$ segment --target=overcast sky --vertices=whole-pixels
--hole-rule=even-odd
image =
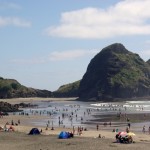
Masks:
[[[53,91],[57,90],[62,85],[74,82],[81,79],[86,71],[88,65],[93,57],[105,47],[114,43],[121,43],[129,50],[140,55],[141,58],[146,61],[150,58],[150,0],[0,0],[0,76],[7,78],[11,78],[15,79],[25,86],[41,89],[45,89]]]

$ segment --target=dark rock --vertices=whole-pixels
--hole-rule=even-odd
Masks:
[[[19,108],[14,105],[12,105],[6,102],[2,102],[1,100],[0,105],[0,112],[17,112],[21,110],[17,109]]]
[[[80,83],[79,92],[79,98],[81,99],[85,99],[112,100],[116,98],[130,98],[143,97],[150,96],[150,66],[140,58],[138,54],[135,54],[127,50],[122,44],[116,43],[105,48],[100,52],[93,58],[88,66],[87,70],[82,79]]]

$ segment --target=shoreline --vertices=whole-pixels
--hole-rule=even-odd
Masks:
[[[42,97],[30,97],[26,98],[12,98],[0,99],[0,101],[6,102],[10,102],[12,104],[23,102],[42,101],[77,101],[84,102],[103,103],[118,102],[134,101],[149,101],[150,99],[150,97],[144,97],[128,98],[115,98],[111,100],[105,100],[89,99],[81,99],[77,97],[67,97],[63,98],[47,97],[48,98]]]
[[[4,143],[9,141],[9,144],[5,144],[9,147],[7,148],[3,148],[6,150],[10,149],[15,150],[19,149],[15,143],[10,143],[12,142],[8,140],[10,139],[16,139],[16,141],[20,141],[21,142],[23,147],[22,150],[28,149],[29,150],[36,150],[38,149],[37,145],[36,141],[41,144],[41,150],[49,150],[49,148],[45,146],[49,145],[50,147],[54,144],[53,148],[54,150],[58,150],[61,148],[58,148],[60,143],[59,144],[58,136],[62,130],[63,131],[72,132],[73,130],[73,126],[67,127],[64,128],[63,126],[59,127],[58,125],[54,126],[54,130],[51,130],[52,125],[50,124],[48,128],[48,130],[46,130],[46,124],[42,126],[40,125],[34,125],[30,122],[38,121],[51,119],[50,118],[49,116],[39,115],[40,114],[28,115],[11,114],[8,116],[3,116],[3,118],[0,118],[0,126],[3,127],[8,121],[10,125],[7,125],[8,129],[11,125],[11,122],[13,119],[14,123],[18,123],[18,120],[20,120],[20,124],[16,125],[13,126],[15,130],[14,132],[9,132],[1,131],[0,142],[0,146]],[[140,147],[138,146],[141,145],[147,150],[149,149],[149,146],[144,145],[146,144],[150,145],[150,136],[146,125],[146,132],[144,135],[142,132],[142,126],[140,127],[136,127],[132,126],[132,122],[130,131],[135,133],[134,139],[135,143],[127,145],[116,143],[115,142],[115,136],[117,132],[111,132],[114,128],[118,129],[118,132],[121,131],[125,131],[127,126],[127,124],[126,120],[120,120],[120,122],[125,121],[126,125],[121,126],[117,126],[112,122],[115,121],[116,115],[113,116],[109,116],[110,118],[107,117],[101,120],[101,122],[107,122],[111,121],[112,125],[111,126],[107,125],[107,127],[104,127],[103,124],[99,125],[99,128],[97,132],[96,125],[95,123],[91,128],[89,124],[88,126],[87,124],[87,131],[82,131],[82,135],[77,134],[77,126],[75,126],[75,135],[73,139],[62,141],[62,143],[68,142],[72,144],[76,143],[77,147],[71,148],[71,147],[68,149],[78,150],[82,149],[85,150],[89,149],[89,143],[96,147],[94,148],[99,150],[99,146],[106,150],[113,149],[112,147],[125,150],[130,148],[134,150],[136,150]],[[61,99],[39,98],[21,98],[17,99],[11,100],[13,99],[6,100],[8,103],[12,100],[12,104],[17,103],[25,102],[38,101],[44,101],[48,102],[52,100],[53,101],[68,101],[72,100],[74,101],[75,99],[65,98]],[[42,130],[42,134],[39,136],[29,136],[28,134],[33,127],[40,129],[39,130],[43,129]],[[135,119],[136,116],[139,116],[138,120],[142,119],[142,123],[144,120],[143,114],[140,114],[140,116],[137,112],[136,114],[127,114],[130,119],[131,122]],[[27,146],[31,141],[34,146],[31,149]],[[150,115],[148,112],[145,119],[145,120],[149,121],[150,117]],[[100,133],[103,138],[99,139],[98,137]],[[140,131],[135,130],[140,128]],[[50,139],[53,141],[54,142],[50,142]],[[49,141],[49,143],[46,143],[46,141]],[[82,143],[81,145],[81,141],[85,141]],[[24,139],[28,139],[24,141],[23,142]],[[45,139],[44,141],[42,140]],[[96,142],[95,144],[93,143]]]

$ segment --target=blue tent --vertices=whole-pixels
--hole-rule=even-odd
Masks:
[[[36,135],[40,134],[40,131],[36,128],[32,128],[30,132],[29,131],[29,135]]]
[[[69,133],[64,131],[62,131],[59,135],[59,139],[65,139],[70,138]]]

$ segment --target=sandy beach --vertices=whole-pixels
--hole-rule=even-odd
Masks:
[[[141,132],[133,132],[136,134],[133,138],[135,142],[136,143],[129,144],[125,144],[115,143],[115,138],[116,132],[112,132],[110,128],[112,128],[113,127],[102,128],[100,127],[98,131],[96,129],[88,129],[87,131],[83,131],[81,136],[77,134],[77,129],[75,128],[76,132],[74,138],[62,140],[63,139],[58,139],[58,134],[62,131],[72,132],[72,128],[53,127],[55,128],[52,131],[50,126],[46,131],[44,126],[36,126],[39,130],[43,129],[41,135],[28,135],[29,132],[34,126],[30,124],[30,121],[38,120],[42,119],[46,119],[49,117],[47,116],[34,115],[26,116],[15,115],[11,115],[7,116],[3,116],[3,118],[0,118],[0,126],[3,128],[7,121],[10,125],[6,125],[8,129],[11,125],[11,124],[12,119],[14,123],[17,123],[19,119],[20,120],[20,124],[18,126],[14,125],[13,128],[14,126],[15,131],[10,131],[8,132],[1,130],[0,135],[1,133],[0,140],[0,149],[10,150],[20,150],[18,149],[25,150],[50,150],[52,149],[57,150],[62,149],[60,150],[66,149],[70,150],[71,149],[84,150],[84,149],[88,150],[105,149],[124,149],[122,150],[128,149],[132,149],[132,150],[136,149],[141,149],[148,150],[150,145],[150,136],[147,131],[145,134]],[[33,99],[29,98],[25,99],[3,100],[14,104],[14,103],[27,102],[31,102],[31,100],[51,100],[48,98],[49,99],[32,98]],[[103,138],[97,138],[100,133]],[[124,126],[123,128],[120,128],[120,130],[125,130]],[[57,100],[65,100],[63,99],[55,99]],[[67,99],[70,100],[74,100],[72,99]],[[132,127],[131,130],[132,132]]]
[[[19,98],[5,99],[0,99],[0,101],[7,102],[11,104],[26,103],[30,103],[36,101],[62,101],[66,100],[64,101],[76,100],[77,98],[76,97],[72,98],[46,98],[35,97],[31,98]]]

